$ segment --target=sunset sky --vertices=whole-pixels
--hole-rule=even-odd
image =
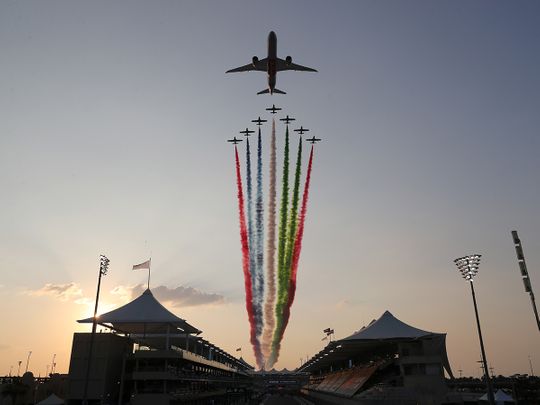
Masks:
[[[203,331],[203,337],[235,355],[236,347],[254,365],[245,306],[237,215],[233,150],[226,141],[258,116],[270,118],[264,109],[274,103],[323,140],[317,147],[296,297],[277,368],[294,368],[324,346],[322,329],[333,327],[337,338],[348,336],[387,310],[405,322],[422,329],[446,333],[449,358],[455,374],[479,376],[480,352],[470,292],[452,260],[473,252],[484,255],[475,284],[488,361],[497,374],[529,373],[529,360],[540,371],[540,340],[529,298],[521,282],[510,231],[519,230],[533,286],[540,295],[540,130],[540,3],[536,1],[289,1],[0,1],[0,185],[0,302],[1,308],[0,375],[6,375],[32,351],[29,370],[43,376],[55,353],[58,372],[67,372],[73,332],[91,330],[75,321],[92,315],[100,253],[111,259],[109,274],[103,279],[100,313],[121,305],[141,292],[147,273],[130,268],[152,256],[152,288],[169,309]],[[266,40],[270,29],[277,33],[278,56],[318,69],[319,73],[278,73],[277,86],[288,95],[255,95],[267,85],[264,72],[228,74],[224,71],[266,56]],[[283,141],[283,126],[278,126],[278,140]]]

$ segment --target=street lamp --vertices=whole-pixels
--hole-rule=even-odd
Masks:
[[[492,385],[488,370],[488,365],[485,352],[481,330],[475,294],[473,283],[473,279],[476,275],[478,273],[481,255],[477,254],[466,256],[454,260],[455,263],[463,278],[470,284],[474,307],[478,332],[481,350],[484,372],[484,376],[486,380],[488,395],[488,399],[491,405],[495,405],[495,402]]]
[[[105,255],[100,255],[100,261],[99,272],[96,297],[94,314],[93,318],[92,331],[90,341],[88,357],[86,375],[83,396],[83,405],[88,405],[88,400],[87,396],[88,392],[88,386],[92,355],[94,339],[95,334],[97,325],[97,318],[98,304],[100,291],[101,277],[107,274],[108,270],[109,263],[109,259]]]

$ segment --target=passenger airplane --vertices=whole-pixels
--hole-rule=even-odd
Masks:
[[[268,37],[268,55],[266,58],[259,60],[257,56],[252,57],[252,63],[233,69],[227,71],[227,73],[250,71],[265,71],[268,75],[268,88],[257,93],[258,94],[274,94],[272,93],[286,94],[285,92],[275,88],[277,72],[289,70],[301,71],[318,72],[315,69],[292,63],[292,56],[287,56],[284,60],[277,57],[277,38],[275,32],[271,31]]]

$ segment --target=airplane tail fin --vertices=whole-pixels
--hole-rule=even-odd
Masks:
[[[280,94],[285,94],[287,93],[276,88],[274,88],[273,91],[273,93]],[[256,93],[259,94],[266,94],[270,93],[270,90],[268,88]]]

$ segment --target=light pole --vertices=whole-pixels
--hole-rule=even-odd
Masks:
[[[27,358],[25,370],[25,373],[28,372],[29,363],[32,352],[33,351],[29,351]]]
[[[93,318],[92,331],[90,339],[86,375],[85,382],[84,384],[83,401],[82,400],[83,405],[88,405],[88,400],[87,396],[88,392],[88,387],[90,370],[94,339],[97,323],[97,314],[99,298],[100,290],[101,279],[102,275],[106,275],[108,270],[109,263],[109,259],[105,255],[100,255],[100,263],[98,280],[96,297],[94,314]]]
[[[465,256],[454,260],[455,263],[463,278],[470,284],[474,307],[478,332],[481,350],[484,373],[484,376],[486,380],[488,399],[491,405],[495,405],[495,402],[491,380],[489,375],[489,371],[483,341],[480,324],[474,288],[473,283],[473,279],[478,272],[481,255],[473,254],[474,255]]]

